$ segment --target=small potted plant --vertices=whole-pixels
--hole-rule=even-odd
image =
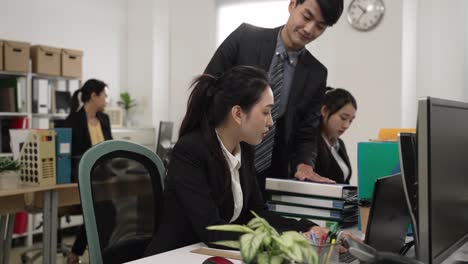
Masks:
[[[227,231],[244,233],[238,241],[222,241],[214,242],[213,244],[239,249],[244,263],[272,264],[293,263],[306,263],[311,264],[318,263],[318,258],[316,253],[306,238],[301,234],[295,231],[287,231],[280,234],[264,219],[260,217],[252,211],[255,217],[246,225],[237,225],[233,224],[213,226],[206,227],[210,230]]]
[[[125,119],[124,117],[125,126],[129,126],[130,124],[130,120],[129,113],[130,109],[136,106],[137,105],[136,100],[132,98],[130,94],[127,92],[122,92],[124,93],[120,93],[120,99],[117,103],[118,105],[124,109],[125,113]]]
[[[19,162],[8,157],[0,157],[0,189],[12,189],[17,187],[18,186],[19,178],[19,174],[18,172],[21,166]]]

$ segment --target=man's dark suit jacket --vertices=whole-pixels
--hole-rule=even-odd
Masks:
[[[234,208],[233,196],[230,185],[228,191],[224,191],[225,182],[223,165],[215,160],[212,153],[208,147],[210,141],[207,136],[198,131],[187,134],[179,139],[173,150],[166,180],[164,195],[164,212],[156,235],[146,251],[145,255],[152,255],[199,242],[209,243],[224,240],[238,240],[240,233],[213,231],[206,230],[206,226],[228,224],[232,217]],[[304,219],[299,220],[284,218],[269,211],[262,198],[256,181],[252,149],[241,143],[241,153],[240,182],[243,194],[243,207],[239,217],[234,223],[239,224],[246,224],[253,216],[249,211],[254,211],[266,220],[280,231],[289,230],[306,231],[316,224]]]
[[[86,114],[83,107],[79,111],[71,113],[66,119],[63,126],[65,127],[72,128],[72,144],[71,148],[72,156],[72,179],[77,182],[77,175],[78,169],[79,159],[91,146],[91,139],[89,134],[88,125]],[[109,118],[107,114],[101,112],[97,112],[96,116],[100,123],[104,138],[104,140],[111,140],[112,137]]]
[[[344,142],[338,138],[340,146],[338,153],[344,161],[348,167],[350,171],[349,175],[345,178],[342,171],[334,157],[332,155],[331,150],[330,150],[322,136],[319,136],[318,153],[315,170],[320,176],[326,177],[335,181],[338,183],[344,183],[349,184],[352,172],[351,167],[350,161],[348,156]]]
[[[320,106],[323,100],[326,85],[327,69],[305,49],[299,58],[293,79],[285,114],[276,122],[276,128],[275,143],[273,151],[271,173],[270,177],[281,178],[293,178],[298,163],[303,163],[314,166],[317,154],[317,134],[320,118]],[[272,58],[275,52],[277,39],[280,28],[270,29],[260,28],[244,23],[235,30],[219,47],[207,67],[205,73],[217,75],[236,65],[247,65],[259,67],[268,72]]]

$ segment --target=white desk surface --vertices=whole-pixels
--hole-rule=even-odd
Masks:
[[[143,264],[166,263],[190,263],[199,264],[211,256],[207,255],[189,252],[202,247],[206,247],[205,243],[196,243],[182,248],[176,249],[159,254],[129,262],[126,264]],[[243,263],[239,260],[230,260],[235,264],[240,264]]]

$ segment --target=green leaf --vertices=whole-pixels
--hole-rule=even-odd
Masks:
[[[222,225],[208,226],[207,228],[208,230],[219,231],[237,232],[246,233],[252,233],[255,231],[243,225],[238,225],[230,224],[228,225]]]
[[[240,245],[241,245],[240,249],[243,260],[249,263],[254,259],[257,253],[258,249],[259,249],[266,234],[265,233],[261,234],[248,233],[243,235],[240,238]]]
[[[271,256],[269,264],[282,264],[283,262],[283,257],[281,255],[277,255],[275,256]]]
[[[256,217],[252,218],[248,223],[247,226],[253,229],[263,227],[264,229],[264,223],[261,218]]]
[[[227,247],[231,248],[240,249],[240,242],[238,241],[218,241],[216,242],[212,242],[212,244],[214,244]]]
[[[309,245],[310,246],[305,247],[301,247],[301,250],[304,257],[304,262],[307,263],[318,263],[318,256],[314,249]]]
[[[260,264],[270,264],[270,257],[267,253],[263,252],[264,253],[259,253],[257,256],[257,263]]]
[[[291,247],[292,253],[293,251],[294,258],[293,258],[296,262],[303,263],[303,259],[304,259],[303,253],[300,246],[296,244],[295,244]]]
[[[308,244],[309,243],[307,239],[302,235],[295,231],[287,231],[282,233],[281,237],[286,237],[291,240],[295,242],[304,242]]]

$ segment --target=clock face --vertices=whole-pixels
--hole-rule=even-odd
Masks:
[[[367,31],[373,29],[381,20],[384,14],[385,8],[382,0],[353,0],[348,7],[347,17],[350,24],[355,28],[362,31]]]

